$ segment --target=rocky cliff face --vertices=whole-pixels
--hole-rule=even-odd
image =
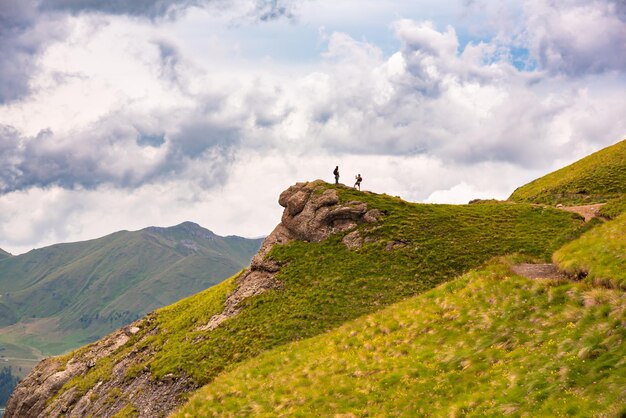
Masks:
[[[164,416],[182,402],[182,395],[198,388],[190,378],[167,376],[156,380],[148,368],[130,373],[130,369],[151,354],[134,349],[111,365],[110,374],[106,379],[94,381],[92,386],[85,388],[74,388],[60,392],[61,388],[74,377],[80,376],[129,342],[135,334],[145,337],[160,330],[151,326],[151,315],[130,325],[66,357],[46,359],[39,364],[28,377],[20,383],[9,400],[5,417],[81,417],[88,416],[111,417],[130,405],[133,412],[142,417]],[[259,252],[253,259],[250,268],[236,280],[237,287],[227,298],[222,312],[214,316],[205,324],[200,325],[195,329],[208,333],[220,326],[222,322],[238,314],[243,300],[271,289],[280,289],[281,284],[275,277],[282,266],[267,256],[273,246],[287,243],[293,240],[316,242],[323,240],[333,234],[354,229],[359,223],[376,221],[383,215],[380,211],[368,209],[366,203],[355,201],[340,204],[336,190],[321,187],[322,181],[307,183],[299,183],[290,187],[280,195],[279,204],[285,208],[281,222],[265,240]],[[346,236],[345,244],[350,248],[359,247],[360,238],[355,231]],[[141,333],[142,329],[151,331]]]
[[[143,326],[149,326],[150,319],[138,321],[121,329],[97,342],[77,351],[69,358],[50,358],[42,361],[25,380],[19,383],[8,402],[5,417],[82,417],[89,416],[110,417],[116,414],[126,403],[124,399],[128,396],[132,401],[134,409],[141,412],[141,416],[154,417],[161,416],[178,405],[180,401],[180,393],[189,392],[197,388],[188,378],[157,380],[151,379],[149,370],[145,370],[133,379],[129,380],[125,376],[129,367],[136,364],[135,359],[143,353],[134,351],[113,366],[109,380],[96,382],[84,393],[79,393],[77,388],[73,388],[58,395],[61,388],[74,377],[82,375],[95,366],[96,362],[110,355],[129,341]],[[115,398],[109,396],[116,387],[122,396]]]

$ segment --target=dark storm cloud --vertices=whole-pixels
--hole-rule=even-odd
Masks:
[[[282,17],[293,18],[294,16],[291,10],[292,4],[275,0],[265,0],[257,2],[256,13],[258,20],[263,21],[269,21],[278,19]]]
[[[197,115],[178,122],[174,132],[157,132],[153,120],[143,124],[122,115],[110,115],[84,132],[60,137],[50,130],[44,130],[32,137],[23,136],[11,126],[0,125],[0,194],[35,187],[60,186],[67,189],[84,188],[90,189],[103,184],[132,188],[156,181],[189,175],[189,170],[197,170],[196,165],[211,165],[201,169],[195,179],[208,188],[218,181],[223,182],[235,148],[239,142],[240,132],[236,124],[211,119],[211,115]],[[158,158],[153,157],[156,150]]]
[[[102,0],[47,0],[40,5],[40,9],[44,11],[58,11],[74,13],[95,12],[107,14],[141,16],[152,18],[169,17],[175,17],[177,12],[192,7],[204,7],[208,5],[214,5],[219,8],[225,9],[237,4],[238,1],[220,0]],[[251,0],[255,5],[256,15],[259,20],[265,21],[278,19],[282,17],[292,17],[292,1],[266,0]]]
[[[45,130],[30,138],[21,136],[17,130],[10,126],[0,125],[0,167],[0,189],[2,193],[26,188],[32,185],[44,185],[50,182],[66,186],[71,180],[71,176],[67,176],[68,168],[73,167],[81,172],[74,172],[73,176],[83,176],[93,169],[93,164],[81,164],[75,167],[69,153],[61,149],[50,149],[49,144],[53,137],[53,132]]]
[[[159,63],[161,70],[161,76],[172,83],[179,85],[179,87],[185,87],[181,85],[178,73],[177,68],[181,61],[181,55],[177,47],[171,43],[165,40],[158,40],[154,42],[158,48],[159,56]]]
[[[19,98],[29,91],[29,83],[30,77],[35,67],[36,56],[46,44],[63,36],[64,32],[64,26],[61,19],[56,17],[40,21],[36,3],[22,0],[1,0],[0,6],[0,103],[8,102]]]
[[[172,149],[173,155],[179,156],[185,158],[193,158],[193,156],[199,156],[211,149],[224,149],[234,147],[239,144],[240,132],[236,127],[221,126],[217,124],[207,121],[196,121],[182,127],[180,131],[172,136]]]
[[[46,0],[40,4],[40,11],[57,11],[73,13],[82,13],[97,12],[107,14],[141,16],[145,16],[151,18],[155,18],[174,15],[176,11],[195,6],[202,6],[211,0],[134,0],[130,1],[124,0]]]

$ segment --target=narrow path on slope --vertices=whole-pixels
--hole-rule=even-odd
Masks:
[[[563,207],[556,207],[565,211],[577,213],[584,217],[585,222],[587,222],[594,218],[604,218],[600,215],[599,210],[604,204],[604,203],[599,204],[585,205],[578,206]]]
[[[514,273],[527,278],[532,279],[542,278],[553,279],[569,279],[566,275],[558,269],[556,265],[550,263],[542,264],[531,264],[523,263],[521,264],[514,265],[510,268]]]

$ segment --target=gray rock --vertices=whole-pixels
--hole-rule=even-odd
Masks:
[[[342,240],[342,242],[347,248],[352,250],[355,249],[362,247],[363,243],[363,239],[359,232],[360,231],[353,231],[345,236]]]

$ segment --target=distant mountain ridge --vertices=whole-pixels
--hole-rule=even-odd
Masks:
[[[225,279],[248,265],[252,256],[259,248],[262,239],[249,239],[238,237],[221,237],[191,221],[167,228],[149,227],[136,232],[120,231],[101,238],[80,242],[59,244],[0,259],[0,327],[25,322],[40,334],[44,328],[44,335],[39,335],[35,345],[44,353],[56,353],[96,339],[121,326],[127,324],[153,310],[205,289]],[[6,336],[5,330],[0,330],[0,346]],[[11,342],[15,342],[16,333],[10,330]],[[19,334],[18,339],[31,337]]]
[[[7,257],[11,257],[12,255],[4,250],[0,248],[0,259],[7,258]]]

